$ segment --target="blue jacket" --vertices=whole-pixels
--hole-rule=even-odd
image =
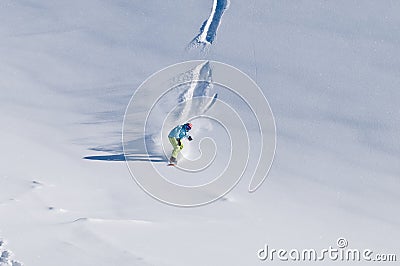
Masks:
[[[189,137],[189,136],[188,132],[183,125],[179,125],[177,126],[171,130],[168,136],[173,138],[180,139]]]

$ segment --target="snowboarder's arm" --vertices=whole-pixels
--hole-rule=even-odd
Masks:
[[[181,139],[190,137],[189,136],[189,135],[187,131],[182,127],[179,133],[179,138]]]

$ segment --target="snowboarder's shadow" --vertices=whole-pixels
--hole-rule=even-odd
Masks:
[[[111,154],[100,155],[86,156],[82,158],[86,160],[105,161],[132,161],[155,162],[168,162],[168,159],[160,153],[153,151],[148,151],[135,148],[131,148],[130,153],[125,155],[122,150],[122,145],[118,144],[109,145],[100,147],[90,148],[89,150],[98,152],[102,152],[111,153]],[[140,147],[139,144],[143,143],[143,139],[137,139],[129,142],[131,146],[136,147]]]
[[[158,162],[167,162],[169,161],[165,158],[161,158],[160,156],[154,156],[148,155],[150,156],[140,155],[129,155],[125,156],[124,154],[117,154],[113,155],[88,156],[82,158],[87,160],[106,161],[137,161]]]

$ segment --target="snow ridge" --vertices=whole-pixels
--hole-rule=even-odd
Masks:
[[[200,33],[190,42],[189,47],[196,47],[200,45],[207,46],[212,44],[215,40],[218,28],[220,26],[222,17],[225,11],[229,8],[230,0],[214,0],[212,9],[209,18],[205,21],[203,23],[200,29]]]

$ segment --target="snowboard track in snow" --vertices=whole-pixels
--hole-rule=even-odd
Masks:
[[[182,107],[178,109],[173,115],[177,124],[185,123],[194,114],[205,114],[213,105],[218,97],[218,94],[213,92],[212,75],[212,70],[209,61],[205,61],[194,68],[176,77],[173,81],[179,83],[182,79],[186,81],[180,88],[182,91],[176,98],[172,98],[171,95],[164,95],[174,106],[178,104]],[[132,149],[133,153],[124,154],[120,145],[112,145],[113,148],[102,147],[100,148],[92,148],[91,150],[103,152],[110,152],[115,154],[86,156],[82,158],[87,160],[110,161],[129,161],[152,162],[168,162],[168,158],[165,155],[159,144],[161,140],[156,139],[159,133],[157,130],[148,132],[145,136],[142,136],[137,139],[130,141],[130,146],[135,147],[142,147],[144,142],[151,148],[147,149],[136,148]],[[204,101],[199,102],[196,106],[191,99],[204,97]],[[170,110],[162,110],[160,116],[166,116]],[[201,80],[204,82],[197,82]]]

